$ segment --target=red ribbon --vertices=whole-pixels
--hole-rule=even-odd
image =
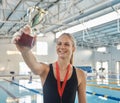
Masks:
[[[68,77],[68,76],[70,69],[70,64],[68,65],[66,74],[64,78],[64,80],[62,85],[61,87],[60,80],[60,75],[58,62],[56,62],[56,70],[57,82],[58,92],[60,97],[62,97],[66,84]]]

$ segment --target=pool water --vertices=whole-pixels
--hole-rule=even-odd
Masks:
[[[118,78],[114,76],[114,78],[110,78],[108,75],[109,78],[99,78],[97,77],[87,78],[87,92],[86,90],[87,94],[87,103],[120,103],[120,82],[119,78]]]
[[[28,79],[18,80],[12,81],[12,82],[8,80],[2,80],[1,78],[0,85],[0,103],[43,103],[43,98],[42,87],[41,83],[39,79],[33,79],[31,83]],[[94,80],[87,80],[87,90],[86,88],[87,103],[120,103],[120,87],[117,83],[111,83],[114,81],[109,81],[111,84],[103,82],[104,81],[99,82],[101,81],[98,82]],[[76,98],[75,103],[78,103],[78,100],[76,95]]]
[[[4,80],[5,81],[0,81],[0,103],[43,103],[42,92],[41,88],[42,89],[40,82],[41,81],[35,81],[35,80],[31,83],[29,83],[29,80],[21,80],[12,82]]]

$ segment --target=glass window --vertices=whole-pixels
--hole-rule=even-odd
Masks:
[[[117,83],[120,87],[120,80],[119,82],[120,78],[120,61],[118,61],[117,60],[116,65],[117,71],[116,69],[117,75]]]
[[[96,63],[97,77],[98,82],[96,83],[101,84],[108,84],[108,62],[107,61],[103,62],[100,61],[99,63],[99,61],[97,62]]]
[[[108,62],[96,62],[96,69],[99,73],[100,69],[100,68],[104,68],[104,70],[103,71],[107,73],[108,73]]]

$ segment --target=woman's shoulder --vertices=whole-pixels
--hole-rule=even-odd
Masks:
[[[77,74],[82,75],[86,74],[85,73],[85,71],[83,71],[83,70],[79,68],[75,68],[77,73]]]
[[[83,81],[85,80],[86,76],[86,72],[79,68],[76,68],[76,72],[78,80],[78,84],[79,84]]]

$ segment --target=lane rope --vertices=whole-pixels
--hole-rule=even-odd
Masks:
[[[120,91],[120,88],[117,88],[108,86],[104,86],[93,84],[87,84],[87,86],[92,86],[100,88],[104,88],[114,90]]]
[[[4,80],[9,82],[13,84],[24,88],[37,94],[43,95],[42,90],[38,91],[38,90],[28,88],[15,82],[5,79]]]
[[[120,101],[120,98],[110,96],[106,95],[93,92],[86,91],[87,94],[99,96],[109,99],[117,101]]]

